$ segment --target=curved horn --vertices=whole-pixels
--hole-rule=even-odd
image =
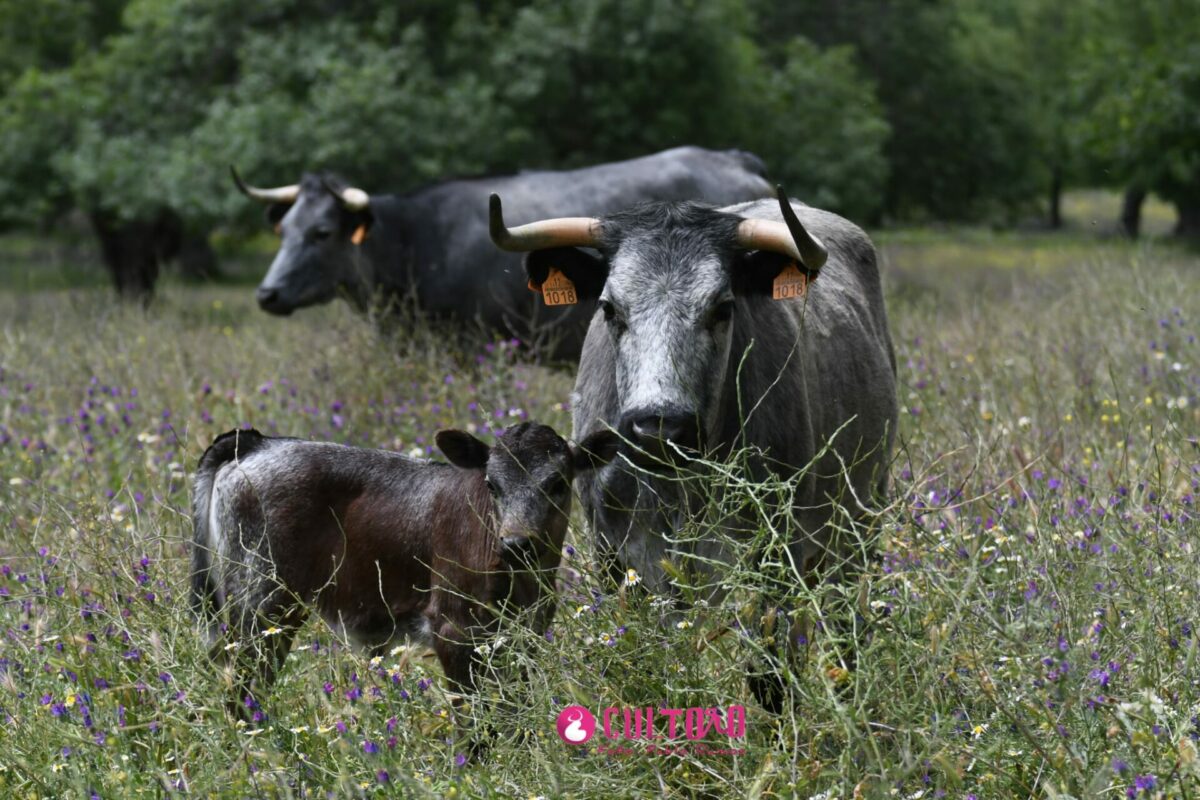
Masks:
[[[783,223],[759,219],[747,219],[739,224],[737,232],[738,244],[748,249],[776,252],[793,257],[813,278],[827,260],[827,250],[820,241],[806,230],[798,219],[781,185],[776,186],[781,213],[784,219]]]
[[[366,191],[353,187],[348,186],[340,189],[333,187],[326,177],[322,177],[322,183],[328,191],[341,201],[346,208],[351,211],[362,211],[370,205],[370,196]]]
[[[230,168],[233,179],[238,189],[245,195],[261,202],[268,203],[279,203],[290,204],[295,202],[300,192],[299,184],[267,189],[263,189],[247,185],[241,178],[235,167],[231,165]]]
[[[501,199],[497,193],[490,194],[489,218],[489,228],[492,241],[501,249],[513,252],[524,252],[557,247],[597,247],[600,239],[600,220],[589,217],[569,217],[548,219],[508,229],[504,224]]]

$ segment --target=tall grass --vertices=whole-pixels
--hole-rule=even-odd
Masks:
[[[570,373],[531,365],[509,344],[461,345],[422,325],[382,338],[340,305],[274,320],[254,310],[246,289],[169,290],[149,312],[116,307],[105,291],[0,294],[0,715],[0,793],[13,796],[114,797],[179,793],[232,796],[856,797],[1188,795],[1200,770],[1195,496],[1200,476],[1200,355],[1195,340],[1200,263],[1174,251],[1120,247],[1074,254],[1066,263],[975,268],[1010,256],[965,252],[889,270],[890,311],[900,367],[902,417],[890,504],[878,520],[876,556],[851,585],[804,587],[772,546],[787,538],[787,521],[767,511],[751,536],[728,542],[731,566],[712,595],[684,556],[675,566],[682,606],[632,585],[614,588],[600,572],[578,520],[566,551],[558,612],[549,635],[536,638],[514,623],[487,661],[499,675],[467,709],[454,709],[428,652],[404,647],[374,662],[347,647],[317,620],[303,630],[276,685],[248,723],[224,715],[229,678],[211,665],[186,606],[189,473],[212,436],[234,426],[428,454],[437,428],[466,427],[483,435],[528,416],[569,432]],[[707,753],[690,741],[668,756],[601,736],[579,748],[559,740],[554,720],[565,705],[747,708],[747,732],[735,755]],[[759,708],[745,684],[749,664],[763,661],[763,639],[794,624],[808,642],[782,666],[790,703],[779,716]],[[720,536],[705,522],[723,510],[787,494],[786,482],[747,484],[731,469],[714,478],[714,512],[679,531],[679,541]],[[487,754],[472,757],[458,724],[496,730]],[[853,608],[853,625],[832,624],[834,607]],[[792,585],[785,603],[765,588]],[[632,754],[597,752],[622,743]]]

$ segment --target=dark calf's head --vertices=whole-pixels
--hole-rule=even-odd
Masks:
[[[482,472],[493,504],[493,530],[497,538],[501,562],[508,569],[518,572],[534,569],[554,570],[559,562],[572,501],[571,482],[578,472],[597,468],[614,458],[620,439],[609,430],[593,434],[578,446],[572,446],[548,426],[532,423],[521,423],[505,430],[491,447],[470,434],[459,430],[444,430],[437,433],[436,444],[451,463],[463,469]]]

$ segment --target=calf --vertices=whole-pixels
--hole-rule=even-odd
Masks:
[[[195,481],[191,595],[193,608],[207,626],[211,653],[218,659],[226,654],[218,621],[227,615],[230,634],[238,639],[238,697],[270,685],[311,606],[344,635],[376,652],[401,635],[432,646],[453,689],[470,690],[477,643],[495,631],[499,607],[533,608],[532,625],[540,634],[550,622],[554,608],[553,583],[569,518],[572,478],[613,458],[619,441],[607,431],[573,448],[548,426],[524,423],[506,429],[492,448],[464,431],[441,430],[435,443],[452,464],[435,463],[384,451],[261,435],[255,430],[234,430],[218,437],[200,459]]]

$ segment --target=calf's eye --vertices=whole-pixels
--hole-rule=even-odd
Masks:
[[[497,484],[488,476],[485,480],[485,485],[487,489],[492,496],[498,496],[500,492]]]

